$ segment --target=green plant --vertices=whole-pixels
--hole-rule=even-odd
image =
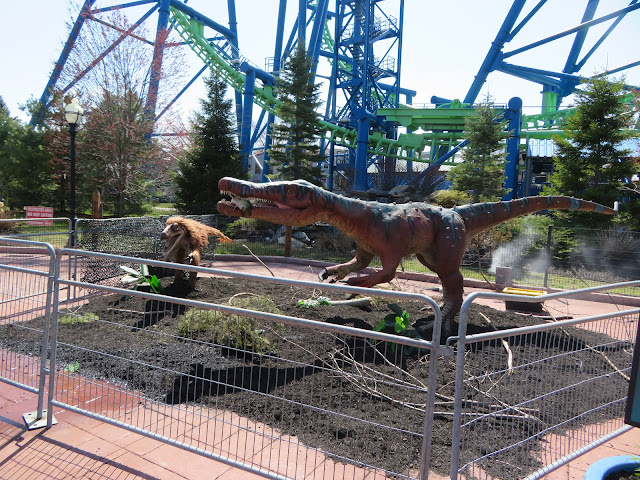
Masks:
[[[91,312],[83,314],[69,313],[63,315],[58,318],[58,323],[62,325],[69,325],[84,324],[93,322],[99,319],[98,315]]]
[[[312,308],[319,305],[325,305],[332,306],[331,300],[326,297],[321,296],[316,299],[306,299],[298,301],[298,306],[304,308]]]
[[[418,338],[417,333],[413,330],[409,330],[410,322],[410,317],[407,311],[398,306],[398,305],[394,303],[387,306],[393,311],[384,317],[375,327],[374,331],[385,333],[391,333],[406,336],[412,338]],[[416,350],[414,347],[405,346],[402,352],[406,355],[412,355]],[[391,350],[394,354],[397,349],[397,344],[391,344]],[[375,345],[375,340],[370,342]]]
[[[159,280],[155,274],[150,277],[147,265],[141,264],[139,271],[124,265],[119,266],[124,271],[128,273],[121,278],[121,282],[125,284],[135,284],[134,289],[143,284],[148,284],[154,293],[160,293],[162,290]]]
[[[79,370],[80,366],[79,362],[76,361],[66,366],[64,369],[65,372],[73,373]]]
[[[404,334],[407,329],[410,325],[409,313],[405,310],[403,310],[396,304],[388,304],[388,307],[394,312],[385,316],[384,319],[379,322],[374,329],[376,331],[386,333]]]

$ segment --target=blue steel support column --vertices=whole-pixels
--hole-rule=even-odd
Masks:
[[[229,30],[233,33],[233,37],[229,39],[235,49],[232,53],[233,58],[239,61],[239,41],[237,33],[237,20],[236,15],[235,0],[227,0],[228,9],[229,25]],[[243,112],[242,95],[240,92],[234,90],[236,111],[237,127],[237,132],[239,136],[242,123],[242,110]]]
[[[161,0],[158,2],[159,8],[159,12],[154,49],[151,67],[150,80],[148,92],[145,106],[145,110],[148,117],[153,118],[155,115],[155,111],[162,68],[162,62],[166,38],[168,33],[169,18],[170,12],[170,0]]]
[[[314,79],[318,63],[324,30],[324,26],[326,21],[328,8],[328,0],[318,0],[316,7],[314,20],[311,34],[309,42],[308,56],[313,59],[313,65]]]
[[[284,35],[284,28],[286,16],[286,0],[280,0],[279,6],[275,48],[274,51],[274,59],[273,68],[274,74],[278,75],[281,68],[283,39]],[[275,115],[269,112],[268,117],[267,132],[265,144],[265,150],[263,158],[263,168],[261,178],[261,182],[265,182],[269,173],[269,157],[268,152],[272,144],[271,133],[271,126],[275,120]]]
[[[520,134],[522,110],[522,100],[518,97],[514,97],[509,100],[505,116],[508,121],[508,131],[512,133],[507,141],[507,157],[505,165],[505,187],[511,190],[503,196],[503,200],[510,200],[516,197],[517,189],[517,167],[519,159],[519,152]]]
[[[361,0],[361,4],[365,14],[364,28],[360,31],[364,40],[363,45],[364,55],[361,75],[360,79],[361,103],[361,107],[356,110],[357,114],[358,132],[355,163],[354,182],[353,186],[355,190],[363,191],[367,190],[368,184],[367,180],[368,160],[368,139],[371,122],[367,115],[369,106],[369,60],[371,53],[372,46],[370,40],[370,14],[371,10],[369,0]]]
[[[357,191],[363,191],[367,190],[367,164],[368,142],[370,124],[370,120],[363,111],[358,121],[358,131],[356,151],[355,167],[353,188]]]
[[[298,23],[298,42],[306,47],[306,8],[307,0],[299,0]]]
[[[248,170],[251,139],[251,134],[253,102],[256,73],[253,68],[248,68],[245,74],[245,86],[243,94],[243,107],[240,140],[240,146],[244,170]]]

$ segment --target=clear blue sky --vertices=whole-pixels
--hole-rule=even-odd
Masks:
[[[464,97],[512,2],[508,0],[405,0],[405,18],[402,78],[403,87],[418,91],[413,103],[429,103],[432,94],[455,99]],[[25,119],[18,107],[32,97],[39,98],[68,35],[67,22],[78,13],[80,0],[34,0],[28,1],[6,0],[3,6],[3,27],[0,31],[0,62],[3,72],[0,76],[0,94],[14,116]],[[257,65],[264,66],[264,58],[273,56],[278,0],[236,0],[241,53]],[[640,28],[640,10],[627,16],[587,65],[583,73],[588,75],[639,60]],[[553,33],[565,30],[579,23],[586,0],[549,0],[535,18],[506,49],[511,50]],[[481,95],[490,94],[497,103],[506,103],[511,97],[520,96],[526,106],[536,106],[540,104],[539,86],[499,73],[490,74]],[[551,70],[562,70],[573,38],[568,38],[551,44],[534,52],[513,57],[512,63]],[[221,24],[226,24],[226,1],[192,0],[188,4]],[[596,17],[629,5],[628,0],[602,0]],[[186,109],[197,105],[197,98],[203,94],[202,88],[194,88],[185,102]],[[640,67],[636,67],[626,73],[627,81],[640,85]],[[397,0],[389,0],[379,4],[384,11],[394,13]],[[606,25],[590,32],[586,45],[591,46]],[[297,12],[297,0],[289,0],[289,13]],[[97,5],[101,6],[119,3],[112,0],[98,0]],[[530,0],[525,8],[526,13],[539,2]],[[156,19],[155,15],[148,28],[153,32]]]

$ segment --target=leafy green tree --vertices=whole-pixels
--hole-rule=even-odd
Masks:
[[[554,171],[550,178],[551,186],[546,189],[544,193],[569,195],[611,206],[619,199],[631,193],[623,188],[625,179],[629,179],[638,169],[630,150],[623,147],[623,142],[634,135],[626,128],[633,124],[633,112],[625,102],[624,83],[620,80],[611,80],[605,77],[597,77],[587,81],[575,94],[577,107],[575,115],[569,118],[565,132],[565,138],[555,137],[557,153],[554,159]],[[581,212],[570,212],[569,216],[578,221],[598,224],[610,221],[608,217],[585,215]]]
[[[312,60],[308,57],[303,44],[299,44],[293,54],[288,60],[284,69],[276,80],[276,94],[282,102],[276,109],[277,115],[282,121],[271,126],[272,147],[269,151],[270,163],[278,172],[272,176],[286,180],[302,179],[317,185],[322,185],[320,162],[324,159],[318,141],[319,133],[317,108],[321,105],[319,86],[313,82]]]
[[[506,157],[505,142],[509,135],[504,129],[506,123],[499,118],[497,119],[492,101],[488,98],[476,107],[475,113],[465,119],[465,138],[470,142],[462,154],[463,161],[451,169],[450,174],[453,190],[471,193],[473,202],[500,200],[507,191],[503,186],[505,161]]]
[[[0,172],[0,195],[8,207],[14,209],[21,209],[25,206],[48,204],[51,200],[54,184],[52,180],[48,152],[43,146],[43,130],[28,125],[24,125],[18,120],[12,117],[4,102],[0,97]]]
[[[89,199],[94,190],[101,191],[103,203],[113,203],[116,215],[120,217],[136,212],[138,206],[148,201],[154,175],[149,173],[158,159],[162,155],[156,143],[149,140],[148,135],[152,128],[152,122],[145,111],[144,100],[133,91],[127,90],[120,94],[105,91],[94,109],[87,115],[79,136],[78,150],[82,157],[78,164],[85,199]]]
[[[218,188],[218,180],[225,176],[246,179],[247,173],[243,166],[234,128],[234,120],[232,100],[226,98],[227,86],[221,79],[211,76],[206,79],[207,99],[201,101],[202,110],[196,114],[193,126],[194,134],[192,149],[186,152],[186,157],[178,162],[178,172],[174,178],[176,186],[177,208],[186,213],[193,214],[216,213],[216,204],[223,197]]]

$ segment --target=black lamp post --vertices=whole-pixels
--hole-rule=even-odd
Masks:
[[[70,154],[70,188],[71,192],[70,207],[70,214],[71,226],[73,234],[73,239],[72,246],[75,246],[75,227],[76,215],[75,182],[75,160],[75,138],[78,124],[84,112],[83,108],[81,107],[77,98],[73,98],[70,103],[65,106],[65,117],[71,129],[69,130],[71,143]]]

